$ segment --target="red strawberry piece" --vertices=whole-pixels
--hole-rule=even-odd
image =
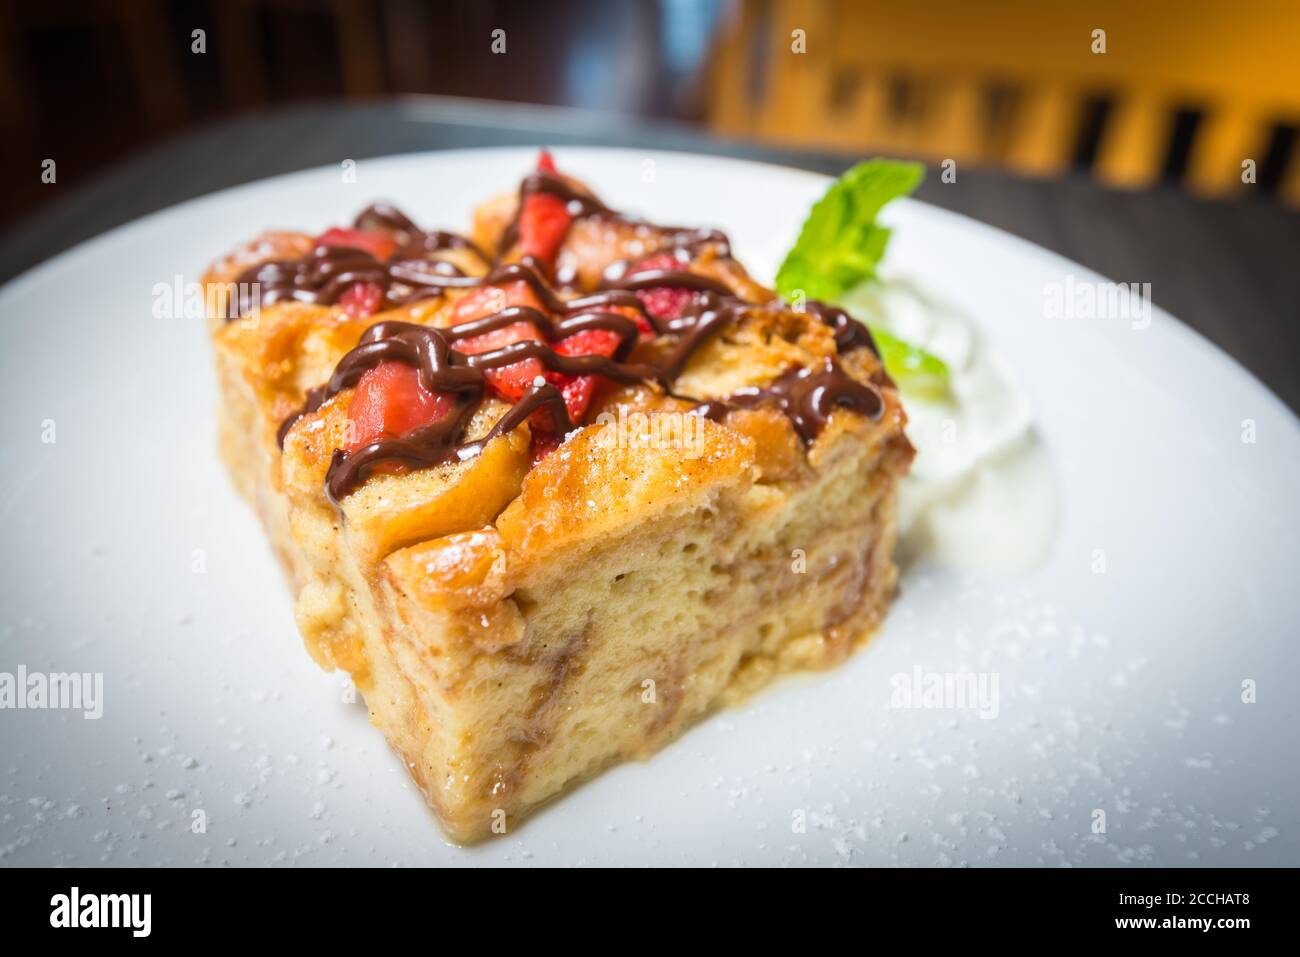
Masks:
[[[566,200],[542,191],[525,196],[519,217],[518,228],[519,243],[522,254],[535,257],[545,263],[550,263],[554,258],[566,236],[573,220],[568,211]],[[553,174],[557,172],[553,158],[547,150],[541,150],[538,157],[537,170]]]
[[[388,232],[381,230],[362,230],[335,227],[328,230],[315,239],[317,245],[348,247],[359,249],[369,253],[382,262],[388,259],[397,251],[397,243]]]
[[[530,454],[531,453],[531,465],[536,465],[555,450],[562,443],[562,438],[551,432],[539,432],[533,432]]]
[[[477,287],[455,301],[451,315],[451,323],[453,327],[468,321],[489,316],[513,306],[528,306],[543,311],[542,305],[526,280],[519,280],[501,285]]]
[[[519,221],[519,241],[521,252],[525,255],[535,257],[545,263],[550,263],[559,249],[572,223],[565,201],[558,196],[538,192],[525,197]]]
[[[660,286],[637,291],[636,295],[641,299],[650,313],[658,318],[673,319],[679,318],[693,299],[693,290],[683,287]],[[655,270],[680,269],[682,264],[671,252],[662,252],[647,258],[630,270],[629,275],[634,277],[637,273]]]
[[[540,304],[528,283],[523,280],[497,287],[482,287],[459,299],[453,308],[453,328],[461,323],[491,315],[513,306],[529,306],[540,309]],[[518,401],[532,385],[535,378],[543,374],[544,368],[538,359],[527,359],[498,369],[487,370],[486,377],[490,386],[506,401]],[[453,347],[464,354],[473,355],[491,351],[522,341],[544,339],[540,331],[532,322],[518,322],[502,328],[454,342]]]
[[[582,425],[582,418],[600,381],[600,376],[579,376],[577,377],[565,377],[559,385],[571,422],[575,425]]]
[[[616,352],[621,341],[619,336],[613,331],[600,328],[593,328],[579,331],[557,342],[554,348],[557,353],[568,356],[579,356],[592,355],[611,356]]]
[[[655,317],[666,319],[678,319],[693,299],[693,291],[683,287],[655,287],[636,292],[638,296],[645,304],[648,312]]]
[[[437,420],[454,408],[456,400],[453,395],[428,391],[421,383],[416,369],[399,361],[385,361],[364,373],[356,387],[349,413],[353,436],[347,447],[350,452],[379,440],[397,438],[416,428]]]
[[[376,284],[367,282],[352,285],[339,297],[338,304],[354,318],[359,319],[374,314],[381,307],[385,294],[383,288]]]
[[[575,424],[581,423],[601,378],[596,375],[573,376],[551,373],[546,377],[559,387],[563,395],[571,421]],[[620,338],[614,332],[603,329],[591,329],[581,331],[558,342],[553,348],[558,354],[568,356],[601,355],[612,356],[620,346]]]
[[[537,377],[543,374],[544,368],[540,360],[529,358],[499,368],[486,370],[485,375],[489,385],[503,399],[513,402],[522,398]],[[540,334],[534,324],[521,322],[509,325],[497,330],[457,342],[454,347],[465,354],[474,355],[500,349],[518,342],[541,339]]]

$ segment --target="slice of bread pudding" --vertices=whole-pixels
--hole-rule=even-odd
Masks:
[[[325,669],[345,669],[454,840],[472,841],[511,829],[531,809],[615,761],[648,755],[710,710],[753,691],[781,671],[834,665],[877,627],[895,589],[896,491],[912,457],[902,407],[865,327],[820,303],[795,312],[745,273],[718,232],[653,225],[612,211],[544,156],[518,190],[481,206],[470,238],[420,229],[391,206],[371,206],[352,227],[321,234],[269,233],[214,264],[205,281],[228,301],[211,319],[221,388],[220,448],[241,492],[253,502],[287,571],[307,649]]]

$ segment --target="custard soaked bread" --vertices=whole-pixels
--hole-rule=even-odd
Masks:
[[[902,407],[864,326],[819,303],[794,312],[746,274],[719,232],[653,225],[612,211],[544,156],[517,191],[480,207],[471,238],[422,230],[391,206],[370,207],[353,226],[316,236],[268,234],[213,265],[206,282],[232,290],[230,311],[212,323],[222,390],[221,449],[240,489],[255,505],[293,584],[299,628],[318,663],[350,672],[372,715],[456,840],[469,841],[510,829],[526,811],[615,761],[648,755],[706,712],[755,689],[780,671],[836,664],[881,621],[895,586],[896,488],[911,459]]]

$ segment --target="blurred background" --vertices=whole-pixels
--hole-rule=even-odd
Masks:
[[[880,152],[1000,168],[1039,178],[1081,173],[1121,189],[1171,183],[1203,195],[1300,205],[1300,56],[1300,2],[1256,0],[1248,5],[1210,0],[1133,0],[885,3],[820,0],[584,0],[544,4],[452,0],[0,0],[0,120],[4,133],[3,170],[10,198],[0,211],[6,223],[37,208],[52,195],[32,173],[46,157],[58,157],[60,183],[73,184],[153,141],[221,118],[292,102],[434,94],[571,107],[686,122],[729,138],[849,153]],[[508,56],[491,51],[495,30],[503,30]],[[1245,160],[1253,161],[1253,183],[1242,181]]]
[[[656,148],[741,156],[836,175],[864,156],[921,158],[931,169],[918,198],[1000,227],[1120,281],[1150,282],[1154,300],[1240,360],[1295,409],[1300,407],[1300,136],[1300,0],[917,0],[550,0],[546,3],[484,0],[0,0],[0,168],[7,194],[0,211],[0,282],[85,239],[169,205],[268,176],[355,159],[433,149],[530,144]]]

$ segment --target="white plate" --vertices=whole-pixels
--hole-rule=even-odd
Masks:
[[[532,150],[444,152],[360,162],[352,185],[334,167],[252,184],[153,215],[68,252],[0,290],[0,348],[5,400],[0,447],[0,671],[103,672],[104,714],[98,721],[60,710],[0,710],[0,863],[609,864],[1299,864],[1296,537],[1300,529],[1300,428],[1295,417],[1252,377],[1164,312],[1140,331],[1127,322],[1043,319],[1045,286],[1098,279],[1080,267],[984,226],[912,201],[891,206],[890,270],[965,308],[1020,373],[1062,484],[1060,523],[1046,567],[1009,581],[914,566],[883,631],[840,670],[786,681],[741,708],[711,717],[647,763],[622,765],[576,790],[504,838],[469,851],[449,845],[360,705],[343,703],[340,677],[319,672],[302,649],[281,575],[251,513],[236,496],[214,453],[214,380],[202,322],[152,317],[156,284],[194,278],[213,256],[265,226],[315,229],[347,221],[373,198],[392,198],[426,226],[465,227],[474,202],[518,183]],[[825,178],[756,164],[670,153],[566,149],[557,158],[614,205],[662,220],[726,228],[754,273],[769,278]],[[998,717],[986,721],[970,710],[891,709],[892,677],[922,671],[997,674]],[[1243,681],[1255,681],[1256,703],[1243,703]],[[190,827],[201,809],[207,832]]]

